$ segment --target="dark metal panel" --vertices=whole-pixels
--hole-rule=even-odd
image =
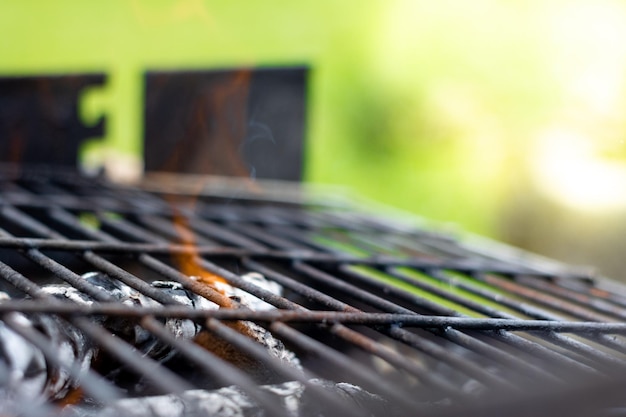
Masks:
[[[308,69],[302,68],[261,68],[203,71],[152,71],[145,74],[144,154],[146,171],[158,171],[220,175],[299,181],[302,177],[303,152],[305,125],[306,89]]]
[[[85,139],[104,136],[105,120],[102,116],[94,126],[85,126],[80,119],[78,108],[81,95],[85,88],[104,85],[106,78],[104,74],[75,74],[73,75],[49,75],[0,77],[0,161],[24,164],[46,164],[73,168],[77,167],[79,146]]]

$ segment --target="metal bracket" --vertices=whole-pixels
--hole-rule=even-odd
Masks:
[[[80,96],[85,88],[105,83],[106,76],[102,74],[78,74],[76,75],[49,75],[6,77],[0,77],[0,161],[21,164],[30,164],[77,167],[79,146],[85,139],[104,136],[105,120],[103,116],[94,126],[85,126],[79,117],[78,109]]]
[[[145,76],[144,127],[144,165],[146,171],[205,174],[297,181],[302,180],[307,67],[147,72]],[[105,83],[105,74],[77,74],[73,75],[47,75],[11,77],[0,77],[0,161],[21,164],[77,167],[80,144],[86,139],[103,135],[105,126],[104,116],[93,126],[85,126],[80,119],[78,109],[80,96],[84,88]]]
[[[250,177],[299,181],[302,175],[307,68],[294,68],[280,68],[242,69],[211,71],[176,71],[148,72],[145,77],[144,158],[146,171],[156,171]]]

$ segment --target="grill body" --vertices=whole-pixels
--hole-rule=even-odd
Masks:
[[[571,415],[616,412],[621,404],[615,389],[626,366],[625,345],[626,289],[620,284],[532,256],[466,242],[454,236],[361,213],[351,204],[335,204],[331,198],[309,198],[301,187],[233,180],[176,176],[154,177],[134,186],[123,186],[71,173],[3,166],[0,172],[0,287],[7,296],[0,304],[1,321],[44,355],[49,368],[64,369],[81,394],[35,407],[31,414],[63,413],[87,405],[96,410],[132,397],[178,395],[235,386],[254,401],[257,411],[266,415],[292,415],[288,407],[274,402],[260,386],[298,382],[327,415],[363,415],[363,408],[373,415],[419,413],[433,415],[488,415],[566,412]],[[16,312],[28,318],[55,317],[98,348],[111,366],[77,369],[41,329],[21,327]],[[191,320],[212,338],[251,359],[265,370],[262,379],[247,367],[168,331],[167,319]],[[140,353],[134,344],[101,323],[131,322],[177,354],[167,365]],[[281,363],[236,329],[239,322],[252,322],[270,332],[300,359],[301,370]],[[120,304],[82,277],[95,271],[153,301],[151,305]],[[273,307],[260,311],[233,307],[227,296],[197,280],[196,274],[205,274],[266,302]],[[383,399],[381,408],[360,407],[313,381],[353,384]],[[223,306],[213,310],[192,309],[151,283],[158,281],[175,282],[191,293]],[[94,300],[90,305],[55,299],[41,290],[51,285],[70,287]],[[279,295],[243,278],[253,272],[283,288]],[[593,400],[582,400],[581,392],[594,393]]]

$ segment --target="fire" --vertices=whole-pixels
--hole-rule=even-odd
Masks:
[[[186,217],[177,211],[173,221],[182,245],[187,251],[173,257],[178,265],[180,271],[221,294],[220,300],[214,300],[223,308],[238,308],[227,295],[224,286],[215,285],[219,283],[228,285],[227,281],[222,277],[203,268],[200,263],[201,258],[198,252],[198,246],[193,232]],[[202,331],[194,338],[194,342],[224,359],[241,366],[254,362],[246,355],[241,353],[229,343],[207,331]],[[254,336],[247,324],[242,321],[226,322],[227,326],[246,336],[253,338]]]
[[[201,258],[198,252],[198,246],[196,242],[195,235],[190,226],[187,217],[175,209],[173,223],[179,237],[180,243],[185,250],[182,253],[174,255],[174,259],[180,271],[186,275],[194,278],[200,282],[223,294],[224,292],[216,283],[227,284],[227,281],[222,277],[207,270],[201,266]]]
[[[57,405],[61,408],[70,407],[78,404],[83,400],[85,396],[83,391],[80,387],[76,387],[71,389],[64,398],[58,401]]]
[[[185,250],[175,255],[174,260],[181,272],[224,296],[224,289],[228,284],[224,278],[202,267],[202,258],[198,250],[198,240],[190,224],[187,213],[195,208],[197,199],[212,179],[206,175],[229,175],[249,180],[244,182],[249,189],[256,190],[256,185],[250,177],[241,154],[241,147],[246,138],[248,119],[247,110],[252,70],[244,69],[236,72],[222,74],[192,95],[189,110],[190,116],[173,149],[161,168],[169,172],[180,172],[200,174],[185,181],[185,189],[178,195],[170,195],[169,201],[173,209],[173,222],[177,237],[177,243],[181,244]],[[220,303],[223,307],[234,308],[228,297],[222,297],[228,305]]]
[[[219,304],[221,308],[239,308],[226,293],[229,284],[224,278],[202,267],[201,260],[195,235],[186,216],[180,211],[181,205],[171,204],[174,209],[173,223],[178,235],[180,243],[186,250],[173,256],[175,262],[181,272],[194,279],[200,284],[208,287],[222,296],[217,299],[210,300]],[[227,342],[207,331],[202,331],[193,339],[197,344],[214,353],[226,360],[239,364],[249,363],[251,359],[246,356],[242,355]],[[254,334],[248,325],[242,321],[227,322],[226,325],[242,334],[254,339]]]

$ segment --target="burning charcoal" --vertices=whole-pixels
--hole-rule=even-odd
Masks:
[[[254,311],[267,311],[275,308],[275,307],[251,294],[240,289],[220,282],[215,283],[216,288],[236,300],[242,305]],[[261,273],[251,272],[241,276],[242,279],[259,287],[276,295],[282,295],[283,290],[281,285],[273,281],[267,280]]]
[[[264,328],[253,322],[245,322],[247,329],[247,334],[267,348],[270,354],[284,362],[301,369],[299,361],[295,354],[287,349],[280,340],[274,338],[272,334]],[[251,294],[238,288],[229,286],[225,284],[217,283],[217,288],[223,290],[229,297],[237,299],[240,305],[255,311],[263,311],[275,309],[275,307]],[[247,274],[242,275],[242,279],[255,285],[276,295],[282,295],[282,286],[275,282],[267,280],[264,276],[258,273],[252,272]]]
[[[118,317],[99,318],[100,324],[122,337],[146,355],[158,360],[165,361],[171,358],[174,353],[167,345],[161,342],[147,331],[133,321]],[[147,297],[121,282],[113,279],[103,273],[87,273],[82,277],[91,284],[104,290],[116,300],[126,305],[133,306],[152,307],[161,305],[156,301]],[[152,285],[163,290],[179,302],[192,308],[207,309],[216,309],[217,305],[185,289],[179,283],[155,281]],[[191,339],[197,335],[201,327],[191,320],[177,319],[164,320],[165,327],[176,337]],[[73,287],[52,285],[43,287],[44,291],[59,298],[66,299],[82,304],[92,304],[94,300]]]
[[[276,381],[275,376],[262,362],[232,346],[229,342],[218,337],[192,320],[173,318],[161,319],[166,329],[176,337],[194,341],[217,355],[243,369],[260,383],[272,383]],[[169,362],[167,366],[177,366],[181,359],[170,345],[162,341],[132,319],[116,316],[99,316],[93,318],[97,323],[127,341],[145,355],[161,362]],[[82,278],[94,286],[106,292],[112,300],[129,306],[156,307],[161,304],[125,284],[102,273],[86,273]],[[266,347],[269,354],[290,365],[300,368],[300,364],[294,353],[290,351],[266,329],[255,323],[246,321],[238,321],[227,324]],[[193,309],[219,309],[218,305],[186,289],[178,282],[155,281],[151,285],[170,296],[179,303]],[[236,308],[273,309],[271,305],[240,289],[221,284],[224,294],[237,300]],[[58,285],[43,286],[43,291],[55,297],[85,305],[91,305],[96,301],[73,287]],[[283,290],[280,286],[267,280],[261,274],[248,274],[241,278],[279,295]],[[124,368],[113,365],[109,368],[97,370],[115,381],[125,380]],[[142,378],[129,386],[129,391],[145,394]],[[202,379],[201,386],[210,387],[212,382]],[[98,364],[111,364],[104,355]],[[75,334],[73,339],[82,338],[81,334]],[[170,361],[176,357],[178,361]],[[94,357],[93,351],[89,358]]]
[[[194,417],[199,416],[226,417],[240,417],[249,416],[261,417],[268,416],[267,412],[258,406],[253,399],[236,387],[231,386],[211,391],[201,390],[191,390],[179,395],[172,394],[168,395],[123,399],[97,410],[78,407],[69,410],[63,417],[115,417],[119,416],[136,417]],[[311,416],[320,417],[337,415],[329,410],[325,410],[323,405],[307,391],[303,384],[293,381],[280,384],[260,386],[260,390],[265,391],[293,417],[306,417]],[[366,416],[390,414],[389,404],[383,399],[352,384],[334,382],[316,379],[311,382],[342,398],[361,415]]]
[[[268,369],[266,365],[260,361],[237,349],[233,349],[231,344],[207,331],[202,331],[195,337],[195,342],[209,350],[221,358],[244,370],[259,383],[269,384],[276,381],[274,372]],[[262,326],[250,321],[239,321],[232,323],[225,323],[231,327],[254,340],[266,348],[269,354],[279,359],[285,364],[301,369],[301,365],[296,355],[285,347],[283,343]],[[235,301],[235,306],[247,308],[258,311],[275,309],[276,308],[246,291],[218,282],[213,284],[217,289]],[[259,273],[249,273],[241,276],[242,279],[259,287],[271,292],[276,295],[282,295],[282,287],[278,284],[268,280]]]
[[[169,347],[133,321],[118,317],[111,317],[103,320],[100,324],[122,337],[146,355],[154,359],[164,362],[172,358],[176,353]],[[104,290],[114,299],[131,306],[153,307],[161,305],[156,301],[147,297],[123,283],[98,272],[89,272],[82,277],[91,284]],[[285,362],[297,367],[301,366],[294,353],[285,348],[283,344],[264,328],[252,322],[242,322],[246,334],[268,348],[269,353]],[[213,346],[220,346],[218,341],[207,332],[201,332],[202,327],[191,320],[170,318],[163,321],[165,326],[176,338],[195,339],[209,350]],[[155,281],[151,285],[162,290],[183,305],[196,309],[218,309],[218,305],[184,288],[179,282]],[[218,284],[220,290],[230,297],[237,299],[240,306],[256,310],[274,309],[273,306],[242,290],[225,284]],[[92,304],[93,300],[73,287],[65,286],[51,285],[43,288],[49,294],[81,304]],[[251,273],[241,276],[244,279],[279,296],[282,292],[282,287],[278,284],[268,280],[258,273]],[[234,359],[253,364],[247,358]]]
[[[43,394],[46,390],[47,375],[45,358],[41,352],[9,328],[2,322],[0,322],[0,405],[1,413],[11,414],[11,410],[5,409],[26,400],[43,399]],[[32,326],[32,323],[23,317],[19,316],[26,326]]]
[[[7,326],[4,322],[0,322],[0,413],[9,415],[15,405],[18,410],[25,401],[31,404],[64,398],[73,387],[73,381],[68,371],[50,365],[46,360],[42,352]],[[60,359],[67,363],[79,364],[83,370],[89,369],[96,350],[85,337],[76,329],[61,321],[58,317],[38,315],[31,317],[27,317],[18,313],[11,313],[10,318],[14,324],[27,329],[37,329],[47,337],[51,346],[56,348]]]

